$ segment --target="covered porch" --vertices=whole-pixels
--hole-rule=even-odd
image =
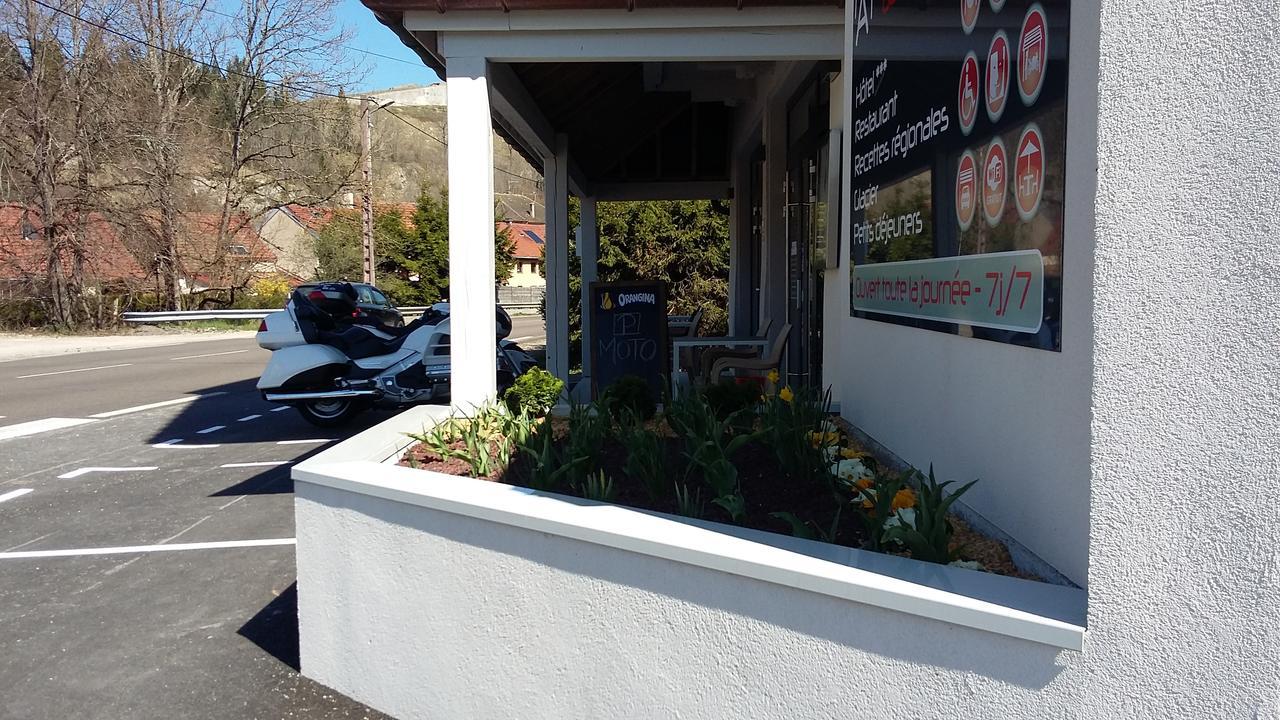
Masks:
[[[820,383],[823,272],[837,214],[824,208],[838,206],[838,159],[841,110],[839,70],[843,49],[843,9],[834,2],[759,4],[693,3],[679,9],[590,2],[551,7],[543,3],[442,2],[427,7],[375,2],[366,3],[446,81],[448,90],[451,303],[456,320],[453,338],[453,402],[456,407],[475,407],[495,397],[494,352],[492,126],[512,141],[545,176],[547,207],[547,370],[567,381],[575,365],[584,368],[579,393],[591,387],[591,327],[584,320],[581,358],[569,355],[569,197],[577,196],[581,210],[575,245],[581,264],[583,306],[595,275],[599,243],[595,207],[606,200],[730,200],[729,335],[740,337],[792,325],[782,369],[792,383]]]

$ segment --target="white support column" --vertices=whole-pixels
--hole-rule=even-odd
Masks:
[[[466,412],[496,397],[496,353],[493,152],[486,58],[480,57],[452,57],[447,59],[447,90],[449,210],[449,248],[451,344],[451,394],[454,407]]]
[[[750,151],[736,151],[731,159],[730,175],[733,191],[730,207],[730,250],[728,304],[729,335],[744,335],[756,332],[756,328],[748,326],[751,279],[750,275],[751,239],[750,197]]]
[[[763,186],[763,224],[761,321],[772,319],[776,328],[786,322],[788,289],[788,259],[785,186],[787,167],[787,142],[785,101],[777,95],[769,99],[764,115],[765,163]]]
[[[580,259],[581,277],[581,361],[583,369],[583,380],[589,389],[590,377],[591,329],[587,321],[588,317],[590,283],[597,280],[598,246],[597,202],[595,197],[582,197],[580,203],[580,220],[577,238],[577,248]]]
[[[568,383],[570,366],[569,349],[568,306],[568,152],[566,137],[560,134],[556,139],[555,154],[544,162],[546,209],[546,354],[548,371]]]

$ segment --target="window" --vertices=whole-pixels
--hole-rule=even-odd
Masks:
[[[368,304],[374,304],[374,300],[371,294],[371,289],[365,285],[358,285],[356,288],[359,303]]]
[[[385,306],[391,306],[391,304],[385,295],[375,288],[370,288],[370,294],[374,303]]]
[[[228,252],[233,255],[240,255],[242,256],[250,254],[246,246],[239,244],[233,244],[228,247]]]

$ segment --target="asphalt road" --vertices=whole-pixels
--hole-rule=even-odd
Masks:
[[[340,432],[319,430],[305,423],[293,409],[265,403],[253,386],[268,356],[250,340],[237,339],[135,350],[117,350],[0,363],[0,545],[0,718],[341,718],[382,716],[298,675],[291,463],[390,416],[388,412],[369,412]],[[537,337],[541,320],[521,317],[513,337]]]

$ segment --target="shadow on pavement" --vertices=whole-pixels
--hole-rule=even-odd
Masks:
[[[154,444],[179,439],[186,444],[215,443],[232,444],[312,439],[343,439],[370,427],[392,416],[397,410],[376,408],[357,415],[347,424],[338,428],[320,428],[310,424],[293,408],[271,412],[282,407],[265,401],[256,388],[256,379],[246,380],[212,386],[193,392],[199,399],[180,406],[181,410],[153,433],[148,442]],[[223,429],[202,435],[199,431],[221,424]],[[254,415],[259,417],[241,423],[241,419]]]
[[[237,630],[237,633],[296,671],[300,672],[296,582],[293,583]]]

